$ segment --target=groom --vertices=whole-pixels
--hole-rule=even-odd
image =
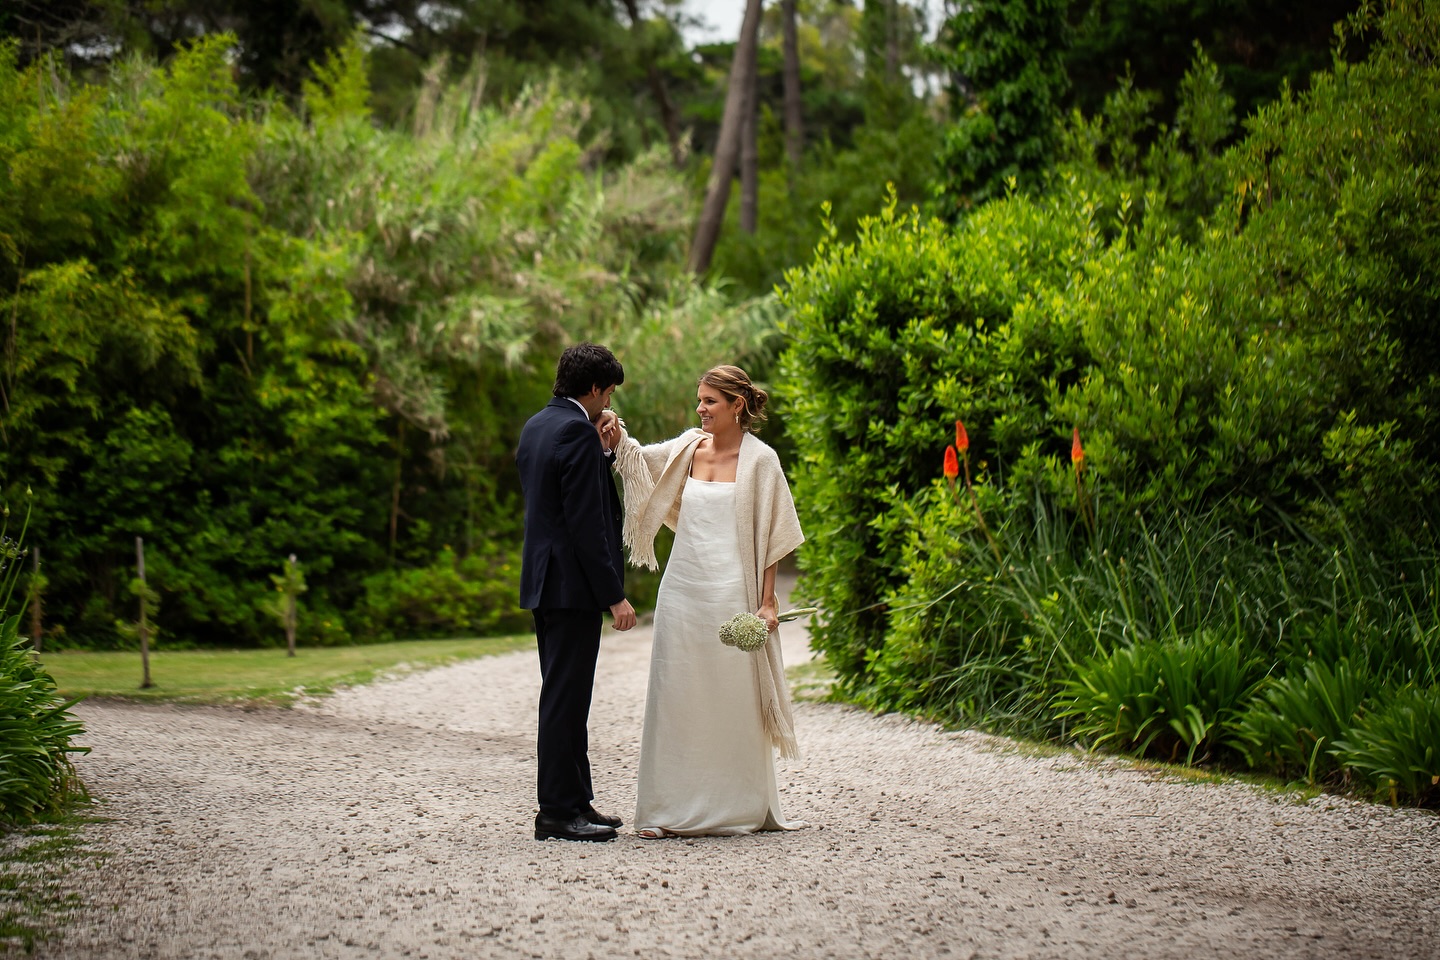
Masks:
[[[564,350],[558,362],[552,400],[524,425],[516,455],[525,505],[520,605],[533,613],[541,668],[538,738],[538,813],[535,820],[535,838],[595,841],[613,840],[622,820],[595,811],[589,761],[587,727],[604,610],[609,609],[617,631],[634,627],[637,615],[624,595],[620,505],[595,424],[624,378],[622,365],[605,346],[583,342]]]

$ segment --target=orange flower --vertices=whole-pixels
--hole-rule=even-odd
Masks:
[[[965,453],[968,449],[969,444],[967,431],[962,421],[958,419],[955,421],[956,441],[955,446],[958,452]]]
[[[945,453],[943,471],[946,478],[952,485],[959,474],[959,468],[958,457],[954,446],[947,446]]]
[[[1072,463],[1078,467],[1083,464],[1085,456],[1077,426],[1073,432],[1071,455]]]

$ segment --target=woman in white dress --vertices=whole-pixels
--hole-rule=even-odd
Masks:
[[[661,582],[654,618],[651,663],[637,786],[636,833],[643,838],[703,835],[731,835],[802,827],[804,822],[786,820],[780,809],[773,754],[798,757],[790,700],[780,653],[775,586],[777,563],[804,541],[790,491],[775,452],[750,431],[763,418],[768,396],[737,367],[725,365],[710,369],[698,382],[697,407],[701,425],[667,442],[643,447],[622,433],[616,445],[616,464],[626,490],[625,540],[633,562],[655,568],[654,539],[662,523],[675,530],[674,544]],[[746,652],[719,642],[719,626],[737,613],[752,611],[769,625],[770,639],[757,650]]]

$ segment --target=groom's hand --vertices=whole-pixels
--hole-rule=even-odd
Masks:
[[[614,628],[618,631],[626,631],[634,627],[636,623],[636,614],[630,602],[622,599],[619,603],[611,605],[610,609],[614,622]]]

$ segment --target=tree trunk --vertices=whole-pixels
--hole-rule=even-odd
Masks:
[[[792,175],[800,169],[803,157],[804,139],[799,55],[798,50],[797,0],[783,0],[784,64],[784,110],[786,151],[791,165]]]
[[[740,177],[741,181],[741,203],[740,218],[742,230],[749,234],[755,234],[758,221],[758,180],[759,162],[758,139],[758,56],[751,59],[741,131]]]
[[[723,117],[705,200],[690,251],[689,268],[696,276],[705,273],[710,265],[723,221],[740,149],[741,130],[744,108],[746,80],[757,52],[762,0],[747,0],[746,10],[732,65]]]
[[[684,161],[684,153],[678,116],[677,112],[669,96],[663,76],[651,58],[645,56],[645,50],[640,53],[646,60],[647,81],[658,107],[670,147],[673,162],[677,168],[682,168]],[[625,0],[624,4],[630,20],[632,35],[639,37],[641,20],[637,0]]]

